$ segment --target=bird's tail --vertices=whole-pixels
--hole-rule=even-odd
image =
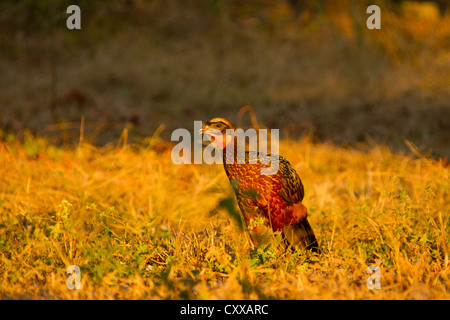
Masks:
[[[283,228],[283,233],[286,240],[293,247],[297,246],[303,249],[318,253],[320,252],[318,243],[314,233],[306,217],[302,222],[297,224],[287,225]]]

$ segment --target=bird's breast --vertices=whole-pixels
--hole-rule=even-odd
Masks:
[[[239,195],[238,199],[246,199],[240,201],[252,201],[259,209],[271,222],[273,230],[281,230],[288,221],[292,220],[293,207],[283,200],[280,195],[281,183],[281,177],[279,174],[271,175],[260,175],[260,165],[245,164],[239,165],[226,165],[226,172],[235,191]],[[247,214],[243,212],[244,216]]]

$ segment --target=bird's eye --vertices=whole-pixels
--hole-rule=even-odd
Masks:
[[[219,128],[223,125],[220,124],[215,125]]]

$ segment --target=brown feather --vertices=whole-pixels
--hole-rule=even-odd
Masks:
[[[266,225],[274,231],[281,231],[284,238],[291,245],[318,252],[318,243],[313,231],[307,219],[307,210],[301,202],[304,196],[304,189],[301,179],[290,163],[284,158],[280,156],[274,158],[273,156],[256,152],[238,152],[237,140],[233,139],[234,143],[233,148],[227,147],[223,151],[223,159],[225,171],[235,192],[238,203],[248,227],[252,219],[263,218]],[[229,120],[222,118],[214,118],[206,123],[206,128],[219,130],[221,134],[226,135],[226,129],[234,129],[233,125]],[[270,161],[278,161],[278,171],[272,175],[261,175],[261,168],[269,166]],[[227,141],[227,139],[221,137],[221,141]],[[242,165],[238,160],[243,161]]]

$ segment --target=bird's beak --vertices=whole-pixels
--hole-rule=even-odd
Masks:
[[[200,135],[206,132],[210,127],[206,125],[202,127],[202,128],[196,133]]]

